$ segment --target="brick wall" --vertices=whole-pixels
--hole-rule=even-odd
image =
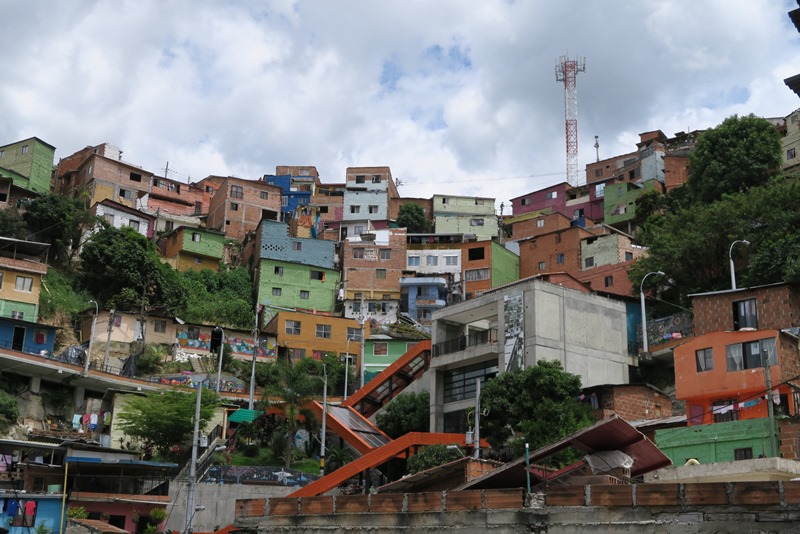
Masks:
[[[755,298],[758,322],[758,329],[781,329],[793,326],[800,326],[800,294],[797,287],[786,285],[773,286],[741,290],[737,291],[695,296],[692,301],[694,314],[694,335],[699,336],[710,332],[721,331],[732,331],[734,327],[733,322],[733,303],[737,301]]]
[[[599,409],[595,415],[602,419],[615,413],[627,421],[633,421],[666,417],[672,415],[672,403],[670,398],[644,385],[622,385],[618,386],[606,386],[589,390],[598,396]]]
[[[800,460],[800,417],[793,417],[789,419],[782,419],[778,420],[778,435],[780,451],[780,456],[784,458],[791,459]]]
[[[406,236],[405,229],[392,229],[388,242],[375,242],[347,240],[343,243],[342,254],[343,271],[346,282],[346,299],[354,299],[354,293],[361,292],[366,300],[382,299],[383,294],[391,294],[393,299],[398,299],[400,295],[400,279],[406,264]],[[381,251],[388,251],[389,259],[381,259]],[[385,270],[385,278],[378,278],[378,269]],[[354,257],[354,254],[362,257]]]

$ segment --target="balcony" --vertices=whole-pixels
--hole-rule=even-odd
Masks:
[[[417,308],[440,308],[446,306],[446,300],[439,298],[424,295],[415,299],[415,303]]]
[[[471,332],[468,336],[450,339],[436,344],[432,346],[432,356],[437,357],[465,350],[474,347],[493,344],[497,343],[497,329],[490,329],[490,330]]]

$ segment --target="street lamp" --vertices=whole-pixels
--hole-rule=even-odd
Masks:
[[[99,313],[99,309],[97,303],[93,300],[89,300],[88,303],[93,303],[95,307],[95,315],[94,315],[91,329],[89,345],[88,344],[87,355],[85,356],[84,369],[84,376],[88,376],[88,372],[90,363],[93,344],[95,333],[95,329],[97,321],[97,317]]]
[[[736,283],[734,263],[732,256],[732,252],[733,248],[737,243],[741,243],[749,246],[750,242],[747,240],[735,240],[731,245],[729,249],[729,262],[730,266],[731,286],[733,290],[737,289]]]
[[[218,369],[217,376],[216,391],[219,396],[220,390],[221,374],[223,357],[223,349],[225,341],[225,337],[224,330],[219,326],[215,326],[214,329],[220,331],[221,337],[219,348]]]
[[[649,349],[647,336],[646,325],[645,296],[644,297],[643,286],[644,282],[647,277],[654,274],[657,275],[665,275],[665,273],[661,271],[655,271],[649,272],[642,278],[640,285],[640,294],[641,316],[642,314],[641,323],[643,343],[643,352],[647,353]]]

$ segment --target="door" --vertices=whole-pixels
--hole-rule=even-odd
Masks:
[[[19,351],[23,350],[25,334],[25,327],[15,326],[14,329],[12,343],[12,350]]]

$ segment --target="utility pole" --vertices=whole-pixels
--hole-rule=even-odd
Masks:
[[[775,432],[775,424],[773,400],[771,381],[771,373],[768,350],[762,350],[762,361],[765,371],[768,415],[770,439],[771,457],[777,457],[777,448]]]
[[[93,300],[90,300],[87,302],[95,304],[95,312],[92,323],[89,343],[86,356],[85,355],[84,370],[83,375],[88,377],[88,374],[91,358],[92,351],[96,325],[98,316],[99,310],[97,302]]]
[[[110,340],[113,328],[115,317],[115,310],[110,308],[109,313],[109,317],[107,331],[107,340],[103,364],[103,371],[107,373],[108,362],[109,358]]]
[[[249,401],[248,408],[253,411],[254,407],[255,376],[257,352],[259,347],[258,337],[259,333],[259,314],[258,303],[255,310],[255,325],[254,336],[253,357],[251,369],[251,373],[249,393]]]
[[[192,440],[192,447],[190,468],[189,475],[189,487],[187,497],[186,516],[184,534],[188,534],[192,532],[192,520],[195,512],[196,468],[198,452],[198,447],[200,415],[202,392],[202,383],[195,384],[197,389],[196,402]]]
[[[481,384],[481,379],[477,377],[476,382],[475,414],[475,426],[473,438],[474,439],[473,458],[478,460],[480,457],[480,416],[481,410],[480,406]]]
[[[326,426],[327,404],[327,390],[328,382],[326,366],[323,363],[323,408],[321,430],[320,468],[320,475],[321,477],[325,475],[325,464],[326,442]]]

